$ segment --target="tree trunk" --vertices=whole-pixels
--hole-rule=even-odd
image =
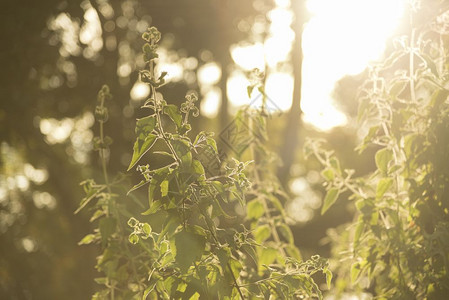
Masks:
[[[301,101],[302,69],[302,62],[303,58],[302,49],[302,37],[303,27],[306,21],[305,4],[305,0],[292,1],[292,9],[295,15],[295,20],[292,26],[295,33],[295,40],[292,52],[293,73],[294,79],[294,86],[292,106],[288,114],[284,134],[284,140],[281,147],[280,154],[283,164],[278,170],[278,176],[281,184],[285,186],[289,177],[290,167],[294,163],[296,151],[298,147],[299,134],[299,130],[302,124],[301,119],[302,112],[300,107]]]

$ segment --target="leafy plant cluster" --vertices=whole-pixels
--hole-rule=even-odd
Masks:
[[[364,177],[354,177],[354,170],[343,170],[332,151],[323,150],[323,141],[309,141],[305,152],[316,157],[324,167],[322,175],[326,182],[327,191],[322,209],[323,214],[340,198],[348,198],[353,201],[357,213],[354,222],[349,226],[350,232],[348,244],[336,246],[344,250],[338,273],[345,278],[339,279],[342,287],[348,286],[343,281],[349,281],[382,299],[445,299],[449,291],[449,168],[449,95],[448,84],[449,76],[447,17],[448,11],[442,12],[439,5],[434,18],[424,24],[412,23],[411,33],[396,40],[395,49],[387,59],[371,68],[369,78],[361,88],[359,118],[369,129],[358,149],[359,153],[370,147],[376,147],[377,151],[373,159],[378,169]],[[411,7],[412,22],[419,10]]]
[[[195,94],[188,94],[180,108],[166,102],[156,90],[164,84],[165,73],[156,76],[157,44],[162,35],[152,26],[143,36],[145,42],[143,49],[147,69],[140,72],[140,79],[151,87],[150,97],[141,108],[149,111],[148,116],[136,120],[136,138],[128,171],[135,167],[143,179],[127,193],[144,187],[148,189],[147,199],[142,199],[132,193],[126,198],[123,186],[124,175],[109,182],[105,154],[110,142],[102,132],[107,113],[104,103],[110,96],[107,86],[99,92],[96,116],[100,126],[100,136],[94,140],[100,153],[104,174],[104,184],[88,180],[82,183],[86,193],[77,212],[89,205],[93,212],[91,220],[99,227],[82,239],[80,244],[100,243],[102,252],[98,258],[96,267],[104,276],[95,280],[104,287],[94,295],[93,299],[261,299],[321,298],[321,291],[312,278],[316,272],[324,272],[330,285],[331,275],[326,260],[316,256],[304,261],[294,243],[290,228],[286,225],[283,204],[285,197],[267,166],[272,163],[271,155],[264,145],[265,139],[254,138],[258,135],[266,138],[266,114],[248,109],[241,111],[235,119],[235,124],[251,143],[245,151],[246,163],[235,159],[222,161],[212,133],[202,131],[191,139],[189,118],[198,116],[198,108],[194,105],[198,99]],[[142,162],[150,153],[168,161],[166,165],[156,168]],[[206,172],[215,165],[219,165],[219,172]]]

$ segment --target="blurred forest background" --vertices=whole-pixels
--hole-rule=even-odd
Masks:
[[[272,84],[290,92],[291,104],[283,105],[276,102],[280,94],[267,92],[276,107],[283,111],[271,125],[273,150],[283,159],[278,170],[279,178],[292,199],[288,208],[295,239],[305,258],[315,253],[330,257],[327,232],[352,219],[354,213],[339,201],[325,217],[318,214],[323,192],[316,162],[303,160],[302,147],[305,137],[324,137],[337,152],[345,166],[356,169],[362,174],[373,169],[372,150],[361,156],[354,156],[353,149],[358,142],[357,127],[354,120],[357,109],[356,92],[366,73],[344,77],[333,92],[340,111],[344,113],[346,126],[333,127],[320,130],[301,119],[301,66],[302,62],[301,39],[303,26],[309,20],[305,0],[289,1],[254,0],[200,0],[192,1],[152,0],[30,1],[3,1],[1,5],[1,46],[0,123],[0,299],[88,299],[96,288],[95,256],[99,251],[93,246],[77,246],[78,241],[91,229],[87,214],[73,215],[83,194],[78,182],[86,178],[100,178],[101,167],[91,143],[95,129],[93,113],[97,91],[104,83],[109,85],[114,98],[109,104],[110,118],[106,130],[114,141],[109,160],[110,173],[124,172],[131,158],[135,121],[139,116],[137,110],[149,92],[138,81],[138,71],[143,65],[140,35],[150,26],[156,26],[162,33],[159,64],[167,73],[169,82],[162,90],[167,101],[181,103],[187,91],[196,91],[200,96],[201,117],[194,120],[198,128],[207,128],[219,134],[229,123],[236,108],[236,98],[241,97],[241,105],[250,103],[245,94],[235,96],[234,81],[245,76],[254,67],[279,75]],[[263,65],[249,65],[237,54],[247,48],[238,46],[264,43],[269,40],[286,53],[276,58],[266,58]],[[287,46],[278,45],[282,40],[276,40],[276,30],[288,32]],[[280,11],[289,18],[276,29],[272,25]],[[324,41],[328,52],[332,51],[334,41]],[[246,90],[247,81],[240,79],[240,89]],[[407,30],[407,22],[396,30]]]

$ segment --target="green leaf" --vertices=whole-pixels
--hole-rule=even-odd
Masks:
[[[181,135],[186,135],[186,133],[188,133],[191,129],[191,125],[189,124],[182,124],[182,126],[180,127],[178,127],[177,132]]]
[[[89,220],[89,222],[92,222],[96,220],[102,216],[106,214],[107,213],[103,210],[102,209],[95,211],[95,212]]]
[[[137,234],[133,233],[132,232],[129,236],[129,238],[128,238],[130,243],[135,244],[137,244],[139,241],[139,236]]]
[[[361,264],[362,263],[357,262],[353,264],[352,264],[350,272],[351,282],[352,283],[354,284],[357,280],[361,272],[362,267]]]
[[[272,195],[268,195],[268,198],[273,206],[285,217],[285,211],[284,207],[281,202],[278,198]]]
[[[205,171],[203,166],[199,160],[193,160],[192,166],[195,173],[199,175],[201,175],[205,174]]]
[[[142,228],[143,232],[147,235],[145,236],[149,236],[151,234],[152,230],[151,226],[147,223],[144,223],[144,224]]]
[[[183,169],[184,168],[189,169],[189,168],[192,163],[192,158],[193,160],[191,149],[190,151],[190,146],[188,142],[184,140],[177,139],[172,141],[172,144],[175,152],[181,161]]]
[[[358,243],[359,245],[360,238],[362,235],[364,230],[365,224],[362,216],[359,216],[359,220],[355,230],[354,239],[354,247],[357,247]]]
[[[102,290],[97,292],[92,296],[92,300],[102,300],[109,299],[109,289],[104,289]]]
[[[242,244],[241,249],[242,251],[252,259],[253,263],[257,265],[257,254],[253,246],[252,246],[248,244]]]
[[[108,278],[106,277],[96,277],[98,278],[94,278],[94,281],[98,284],[102,285],[106,285],[108,282]]]
[[[434,61],[431,57],[426,54],[421,52],[420,54],[421,56],[425,61],[427,66],[435,77],[439,78],[440,77],[439,74],[437,67]]]
[[[216,154],[218,154],[218,150],[217,145],[215,139],[214,139],[211,137],[206,137],[206,141],[207,145],[210,145],[208,146],[212,147]]]
[[[142,180],[141,182],[133,186],[127,193],[127,195],[131,193],[133,191],[141,187],[150,182],[150,180]]]
[[[383,178],[381,179],[380,179],[377,186],[376,195],[376,199],[380,199],[385,193],[392,185],[393,183],[393,179],[391,178]]]
[[[271,230],[269,225],[265,224],[266,225],[258,226],[254,231],[254,238],[256,241],[256,242],[261,244],[271,236]]]
[[[340,164],[338,159],[334,157],[330,158],[329,162],[331,166],[334,170],[335,171],[339,174],[341,175],[342,174]]]
[[[251,98],[251,95],[253,90],[255,86],[254,85],[250,85],[248,86],[247,87],[247,93],[249,98]]]
[[[332,181],[335,177],[334,172],[332,169],[328,168],[324,169],[321,173],[322,177],[326,180],[328,181]]]
[[[161,196],[161,184],[167,177],[172,171],[167,165],[166,167],[160,168],[156,170],[154,170],[153,176],[150,181],[150,183],[148,189],[148,196],[149,206],[151,207],[153,201],[158,200]]]
[[[93,234],[89,234],[85,236],[78,244],[79,245],[89,244],[93,242],[95,240],[96,236]]]
[[[416,150],[417,146],[423,143],[423,136],[420,135],[416,133],[414,133],[404,136],[404,151],[407,157],[408,158],[412,158],[414,155],[414,151]]]
[[[229,248],[227,247],[222,247],[224,248],[219,248],[216,252],[219,262],[223,269],[226,269],[226,267],[228,263],[231,256],[231,252]]]
[[[178,129],[179,128],[182,126],[182,118],[181,114],[180,114],[177,106],[172,104],[170,105],[166,105],[164,108],[164,113],[169,116],[172,121],[174,122]]]
[[[165,240],[166,241],[162,241],[160,245],[160,250],[159,248],[160,255],[162,255],[166,253],[169,249],[169,242]]]
[[[357,150],[360,154],[371,144],[373,139],[374,139],[378,132],[380,127],[381,126],[377,125],[370,128],[367,135],[364,138],[362,142],[358,147],[357,145]]]
[[[142,300],[146,300],[149,295],[154,289],[156,285],[156,283],[155,283],[151,285],[146,288],[143,295]]]
[[[165,151],[155,151],[151,153],[156,154],[157,154],[170,158],[174,159],[173,155]]]
[[[274,263],[274,262],[279,255],[278,251],[275,249],[270,247],[267,247],[263,248],[259,248],[259,268],[260,268],[264,265],[268,265]]]
[[[394,99],[396,99],[405,89],[409,83],[409,80],[404,79],[400,78],[402,79],[397,80],[391,84],[389,91],[390,96]]]
[[[238,279],[240,277],[240,273],[242,269],[242,265],[238,260],[231,258],[229,261],[229,265],[232,272],[235,278]]]
[[[159,201],[161,200],[157,200],[152,202],[150,208],[141,214],[144,215],[150,215],[156,213],[162,205],[163,204]]]
[[[168,180],[164,180],[160,185],[161,192],[161,196],[163,197],[167,196],[169,187],[169,182]]]
[[[87,193],[86,197],[84,197],[81,201],[79,206],[77,209],[74,213],[76,214],[80,211],[92,200],[96,197],[97,197],[100,192],[107,187],[103,187],[103,188],[96,190],[92,190]]]
[[[265,211],[264,208],[263,204],[260,202],[263,200],[255,199],[248,202],[247,207],[247,215],[248,219],[257,219],[263,216]]]
[[[337,199],[339,194],[339,190],[336,188],[332,188],[328,190],[326,194],[321,212],[322,215],[335,203]]]
[[[153,134],[148,134],[145,138],[144,140],[140,139],[137,139],[134,145],[133,150],[133,155],[129,166],[127,170],[128,172],[131,168],[135,167],[134,166],[141,158],[154,144],[156,142],[157,136]]]
[[[293,244],[288,244],[290,245],[286,245],[285,249],[288,255],[293,258],[299,261],[303,260],[300,252],[298,248]]]
[[[145,140],[147,135],[151,133],[154,129],[156,124],[156,119],[155,115],[151,115],[137,120],[136,125],[135,132],[137,135],[137,139]]]
[[[176,253],[175,260],[181,270],[185,274],[194,261],[196,261],[200,259],[204,251],[205,243],[205,238],[200,235],[185,231],[180,231],[175,235],[175,239]]]
[[[329,269],[325,269],[324,274],[325,272],[326,280],[327,288],[330,289],[331,287],[331,283],[333,275],[331,271]]]
[[[376,165],[383,175],[386,175],[388,170],[388,165],[390,161],[391,161],[393,157],[393,153],[390,149],[384,148],[376,152],[375,157],[375,159]]]
[[[220,201],[216,198],[215,197],[212,203],[214,209],[213,210],[213,217],[216,217],[223,216],[227,219],[234,219],[235,217],[236,216],[232,216],[227,213],[226,212],[223,208]]]
[[[291,230],[290,227],[285,224],[281,224],[277,226],[277,228],[282,236],[286,239],[289,244],[293,244],[294,242],[294,238]]]

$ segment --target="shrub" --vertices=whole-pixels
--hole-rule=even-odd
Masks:
[[[105,101],[111,98],[108,87],[103,87],[98,95],[99,104],[96,109],[96,117],[100,127],[100,136],[93,140],[102,160],[104,183],[99,185],[91,179],[81,183],[87,193],[77,212],[89,205],[93,211],[92,219],[99,227],[83,238],[79,244],[101,244],[102,253],[98,258],[96,268],[105,275],[95,280],[105,287],[94,295],[94,299],[268,299],[272,297],[287,299],[299,297],[322,297],[320,290],[312,278],[313,273],[324,272],[329,285],[332,274],[328,269],[326,260],[316,256],[303,262],[290,229],[286,224],[283,203],[286,197],[270,170],[271,156],[265,146],[267,116],[263,107],[259,110],[247,108],[239,112],[233,122],[240,141],[252,141],[240,145],[249,161],[229,160],[223,157],[211,133],[203,131],[191,140],[189,118],[198,116],[197,100],[196,94],[188,94],[180,108],[167,102],[157,91],[164,83],[165,72],[157,76],[154,71],[160,33],[153,26],[142,36],[146,42],[143,47],[144,58],[148,68],[140,73],[141,80],[150,85],[150,97],[141,108],[151,111],[147,116],[137,120],[135,144],[129,170],[136,168],[143,178],[128,193],[144,187],[148,189],[147,200],[132,194],[127,198],[123,191],[125,177],[121,175],[109,182],[105,154],[111,142],[103,133],[103,125],[107,120]],[[168,163],[158,169],[140,162],[150,154],[163,158]],[[263,93],[263,88],[259,83],[249,88],[257,88]]]

